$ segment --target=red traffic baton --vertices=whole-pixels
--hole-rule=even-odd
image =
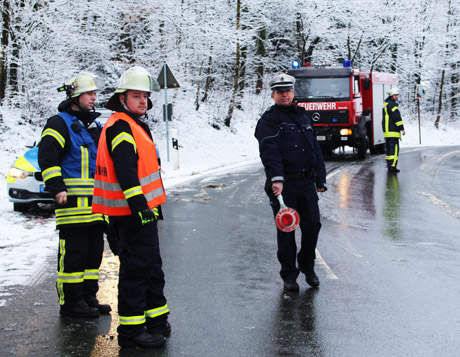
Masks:
[[[280,209],[275,217],[275,221],[278,229],[285,232],[290,232],[296,229],[300,222],[300,218],[298,212],[294,209],[287,207],[285,204],[281,194],[277,196],[280,203]]]

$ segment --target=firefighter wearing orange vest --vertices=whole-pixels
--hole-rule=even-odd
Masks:
[[[119,80],[114,94],[105,107],[116,112],[106,122],[100,138],[96,166],[93,207],[93,212],[109,215],[111,240],[116,236],[118,253],[120,260],[118,292],[118,309],[120,324],[118,328],[118,342],[121,347],[136,347],[147,348],[161,346],[170,334],[171,328],[167,320],[169,309],[163,291],[165,282],[160,253],[157,225],[158,218],[162,218],[158,207],[167,200],[160,175],[159,160],[149,127],[144,121],[147,117],[146,112],[153,106],[149,96],[152,91],[159,90],[158,84],[143,67],[134,66],[123,73]]]

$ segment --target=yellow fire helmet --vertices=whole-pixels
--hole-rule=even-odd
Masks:
[[[160,89],[158,82],[154,79],[151,76],[143,67],[138,66],[134,66],[123,73],[118,82],[116,87],[115,93],[123,93],[128,90],[137,90],[147,92],[159,91]]]
[[[95,91],[101,88],[97,84],[97,76],[89,72],[83,71],[78,74],[67,81],[67,83],[57,89],[59,91],[65,91],[68,98],[73,98],[77,97],[83,93]]]

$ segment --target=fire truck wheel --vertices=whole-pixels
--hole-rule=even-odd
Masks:
[[[325,156],[331,156],[333,154],[333,150],[332,149],[328,147],[326,148],[327,147],[322,147],[321,149],[324,157]]]
[[[376,145],[376,148],[379,154],[385,154],[385,144],[380,144]]]
[[[366,140],[363,140],[362,143],[359,144],[358,149],[358,158],[361,159],[365,159],[367,155],[367,151],[368,145],[367,138],[366,136]]]

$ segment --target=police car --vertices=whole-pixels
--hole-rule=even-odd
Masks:
[[[38,163],[38,146],[34,146],[28,150],[25,154],[18,158],[13,165],[9,168],[7,176],[7,188],[8,198],[10,202],[13,202],[14,211],[25,211],[38,203],[52,203],[53,199],[50,193],[45,191],[45,187],[40,169]]]
[[[49,204],[54,202],[50,193],[45,190],[45,186],[38,162],[38,144],[34,145],[25,154],[17,159],[13,165],[9,168],[7,176],[7,190],[9,202],[13,202],[14,211],[18,211],[22,212],[26,211],[33,206],[39,203]],[[101,115],[97,120],[103,124],[105,123],[112,113],[111,111],[101,108],[96,109]]]

